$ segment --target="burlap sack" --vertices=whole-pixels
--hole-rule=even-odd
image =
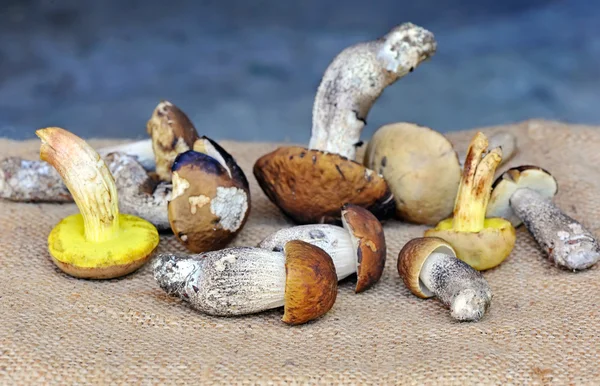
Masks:
[[[490,311],[480,323],[454,323],[448,312],[436,299],[420,300],[406,290],[396,270],[397,253],[408,240],[421,235],[426,227],[407,225],[393,220],[385,225],[388,253],[385,273],[378,285],[362,294],[353,294],[353,279],[341,282],[336,303],[324,317],[306,325],[291,327],[280,322],[282,310],[235,318],[208,317],[193,310],[184,303],[165,294],[154,282],[148,265],[123,280],[88,281],[71,278],[57,270],[47,254],[46,237],[54,225],[65,216],[76,211],[75,205],[23,204],[2,201],[0,205],[0,383],[5,384],[116,384],[253,384],[257,383],[322,384],[600,384],[600,266],[577,274],[552,267],[523,226],[517,230],[518,244],[510,257],[497,268],[484,273],[495,293]],[[560,184],[556,203],[600,237],[600,129],[541,121],[529,121],[515,126],[483,129],[486,134],[504,128],[519,135],[520,154],[505,167],[526,163],[544,166],[554,174]],[[252,187],[252,214],[234,245],[253,245],[275,230],[291,225],[263,195],[252,175],[252,165],[257,157],[275,148],[276,144],[238,143],[223,141],[247,174]],[[40,141],[16,142],[5,140],[0,142],[0,156],[20,155],[36,159]],[[460,150],[465,148],[474,131],[447,134]],[[159,251],[183,250],[171,235],[163,236]],[[90,141],[97,147],[109,141]]]

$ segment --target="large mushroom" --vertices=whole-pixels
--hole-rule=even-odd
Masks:
[[[396,27],[383,37],[374,41],[360,43],[344,49],[332,62],[326,70],[316,94],[313,109],[312,135],[308,147],[294,146],[281,147],[257,160],[253,170],[258,183],[269,199],[296,223],[331,223],[340,221],[340,210],[343,204],[352,203],[368,209],[380,219],[384,219],[393,214],[394,206],[393,197],[384,179],[378,174],[355,161],[356,151],[368,112],[385,88],[412,71],[435,53],[436,44],[433,34],[425,29],[410,23],[406,23]]]
[[[170,295],[177,296],[189,303],[193,308],[207,314],[217,316],[232,316],[252,314],[284,306],[283,322],[292,325],[302,324],[322,316],[330,310],[337,298],[337,277],[331,257],[320,248],[299,240],[294,240],[285,244],[282,251],[274,252],[259,248],[239,247],[207,252],[201,255],[181,256],[170,254],[160,254],[153,264],[154,277],[160,287]]]
[[[470,144],[455,202],[453,217],[443,220],[433,228],[425,231],[425,237],[438,237],[447,241],[454,249],[458,258],[464,261],[477,270],[484,270],[492,268],[498,265],[508,257],[514,247],[516,239],[515,229],[510,222],[502,218],[485,218],[495,171],[501,160],[502,152],[498,147],[487,152],[488,144],[486,136],[479,131],[473,138]]]
[[[258,246],[264,249],[275,251],[281,251],[287,242],[294,240],[300,240],[316,246],[322,249],[332,257],[339,281],[355,273],[357,274],[356,293],[363,292],[379,281],[383,272],[387,252],[384,233],[382,225],[369,211],[356,205],[346,204],[342,210],[342,219],[343,227],[329,224],[313,224],[303,225],[282,229],[270,235],[261,241]]]
[[[515,228],[524,223],[542,249],[555,264],[564,268],[572,270],[582,270],[591,267],[600,260],[600,247],[594,235],[579,222],[561,211],[556,205],[552,203],[552,198],[558,193],[558,186],[556,180],[548,171],[534,165],[524,165],[507,170],[494,183],[486,215],[488,217],[501,217],[510,221]]]

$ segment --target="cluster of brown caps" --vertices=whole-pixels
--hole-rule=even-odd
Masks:
[[[154,277],[162,289],[188,302],[194,308],[207,314],[226,316],[249,314],[284,306],[283,323],[302,324],[328,312],[336,301],[338,281],[356,274],[356,294],[366,290],[379,281],[385,265],[387,250],[382,223],[394,217],[404,222],[436,226],[404,245],[398,256],[398,272],[411,292],[422,298],[437,296],[451,311],[451,315],[459,321],[479,321],[491,303],[492,291],[480,271],[499,265],[512,252],[516,239],[515,227],[523,223],[555,264],[573,270],[587,269],[600,259],[600,248],[593,235],[578,222],[562,213],[550,200],[557,193],[557,183],[547,171],[533,165],[509,169],[494,182],[495,170],[516,152],[516,139],[506,132],[488,138],[482,133],[475,134],[465,155],[459,156],[445,136],[431,129],[408,123],[387,124],[375,132],[367,147],[362,164],[355,160],[367,114],[385,88],[410,72],[436,52],[434,34],[410,23],[400,25],[378,40],[354,45],[342,51],[327,68],[316,94],[309,147],[284,146],[257,159],[252,172],[264,193],[296,226],[280,230],[251,247],[226,247],[244,227],[250,213],[251,201],[248,179],[233,157],[215,141],[199,135],[187,115],[167,100],[158,104],[147,124],[149,140],[95,150],[71,132],[55,127],[36,131],[42,142],[39,162],[9,157],[0,163],[0,197],[19,202],[75,202],[80,212],[67,217],[54,227],[48,238],[49,254],[60,269],[74,277],[98,279],[119,277],[135,271],[151,257],[159,242],[159,231],[170,231],[192,254],[159,254],[153,264]]]

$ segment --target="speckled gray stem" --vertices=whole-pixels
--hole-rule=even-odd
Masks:
[[[231,316],[255,313],[283,306],[284,302],[286,277],[285,264],[285,255],[281,252],[273,252],[258,248],[237,247],[188,256],[182,256],[170,254],[160,254],[153,263],[153,271],[155,279],[161,288],[171,295],[175,295],[190,303],[192,307],[207,314],[219,316]]]
[[[360,43],[345,49],[336,56],[325,72],[318,88],[313,107],[313,115],[312,134],[309,145],[310,149],[316,149],[339,154],[353,160],[355,159],[357,145],[369,111],[386,87],[412,71],[421,63],[434,54],[436,50],[436,42],[433,34],[425,29],[410,23],[406,23],[396,27],[383,37],[375,41]]]
[[[435,295],[441,302],[450,308],[452,318],[461,321],[477,321],[481,319],[490,305],[492,297],[491,289],[481,273],[456,257],[437,252],[431,254],[424,263],[421,270],[420,279],[425,288]]]
[[[500,147],[502,151],[502,160],[498,166],[502,165],[509,161],[516,153],[518,149],[517,143],[517,139],[515,135],[509,132],[500,132],[493,134],[488,137],[488,149],[493,149],[497,147]],[[462,152],[459,156],[460,165],[463,166],[466,158],[466,152]]]
[[[118,145],[100,148],[96,151],[103,157],[107,156],[108,154],[117,152],[126,154],[135,158],[138,163],[147,171],[154,171],[156,166],[155,157],[152,145],[152,138]]]
[[[72,196],[58,173],[49,163],[42,161],[34,161],[26,160],[16,157],[11,157],[0,161],[0,197],[9,200],[23,202],[56,202],[60,203],[73,202]]]
[[[600,247],[593,234],[582,226],[579,222],[563,213],[557,206],[533,190],[523,188],[517,190],[510,199],[511,208],[522,221],[551,261],[560,266],[572,270],[582,270],[591,267],[600,260]]]

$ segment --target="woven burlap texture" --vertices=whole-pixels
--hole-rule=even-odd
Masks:
[[[103,281],[78,280],[61,273],[50,260],[45,239],[54,225],[62,218],[77,211],[75,205],[29,204],[0,201],[0,384],[68,384],[79,383],[109,384],[253,384],[257,383],[320,384],[600,384],[600,266],[576,274],[553,267],[523,226],[517,230],[517,245],[510,257],[500,266],[484,273],[494,292],[492,307],[480,323],[459,323],[452,320],[447,309],[435,299],[422,300],[408,292],[396,271],[397,253],[408,240],[422,235],[426,227],[391,221],[384,224],[388,250],[385,273],[377,285],[363,294],[353,294],[354,279],[341,281],[336,303],[326,316],[302,326],[291,327],[281,322],[282,309],[236,318],[210,317],[195,311],[180,300],[166,295],[155,283],[149,265],[123,279]],[[520,153],[502,169],[522,164],[536,164],[550,170],[560,183],[555,202],[568,214],[577,218],[596,235],[600,237],[600,129],[536,120],[509,126],[480,129],[487,134],[506,129],[518,134]],[[292,226],[266,198],[252,175],[252,164],[261,155],[273,150],[278,144],[222,142],[243,168],[251,182],[252,210],[248,222],[232,245],[252,246],[279,228]],[[36,159],[40,141],[20,142],[1,140],[0,157],[15,155]],[[465,149],[475,131],[471,130],[447,134],[459,151]],[[173,236],[163,235],[158,251],[183,251]],[[116,142],[91,140],[94,147]]]

